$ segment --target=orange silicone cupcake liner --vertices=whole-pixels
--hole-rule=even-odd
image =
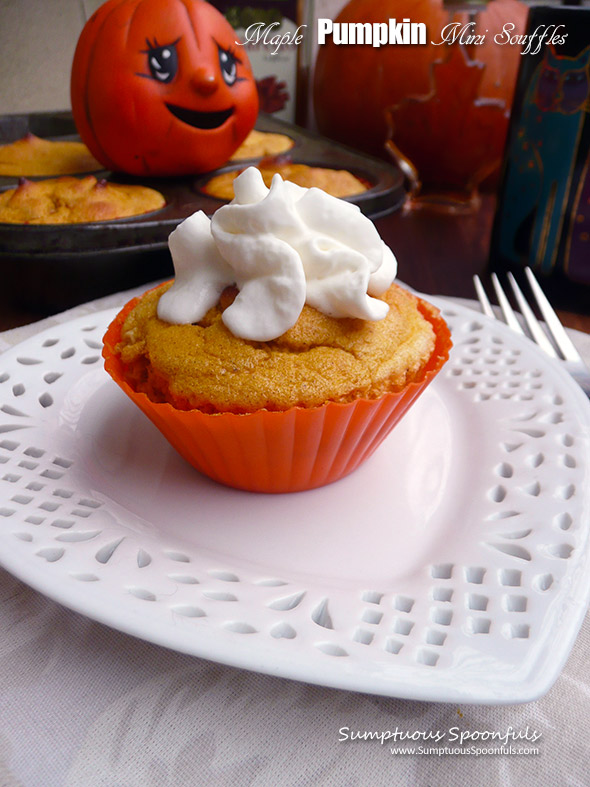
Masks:
[[[349,474],[371,455],[438,373],[448,358],[452,344],[449,329],[437,310],[418,299],[419,310],[433,326],[436,336],[435,348],[419,379],[409,384],[401,392],[386,394],[375,400],[359,399],[349,403],[330,402],[315,408],[294,407],[282,412],[262,410],[247,414],[222,413],[209,414],[196,410],[179,410],[167,403],[153,403],[146,394],[134,391],[126,381],[124,364],[115,352],[124,320],[139,299],[134,299],[125,306],[110,325],[105,335],[103,352],[106,370],[128,396],[151,420],[183,458],[198,470],[216,481],[235,488],[256,492],[281,493],[307,490],[331,483]]]

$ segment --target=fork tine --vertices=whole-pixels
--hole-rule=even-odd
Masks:
[[[574,361],[581,361],[581,357],[571,340],[565,331],[560,321],[541,288],[531,269],[528,267],[524,270],[538,306],[548,327],[549,331],[565,360]]]
[[[492,272],[492,282],[502,313],[507,324],[511,329],[520,334],[525,335],[524,331],[521,326],[503,290],[496,274]]]
[[[515,296],[518,302],[521,313],[534,340],[546,353],[552,357],[557,358],[558,354],[546,335],[525,298],[512,273],[508,272],[507,276]]]
[[[496,320],[496,316],[478,275],[474,275],[473,280],[479,302],[482,308],[482,312],[487,316]]]

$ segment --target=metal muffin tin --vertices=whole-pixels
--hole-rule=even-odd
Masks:
[[[210,215],[225,202],[205,194],[201,189],[213,175],[230,170],[241,170],[261,159],[232,161],[215,171],[197,176],[170,178],[139,178],[103,170],[93,173],[96,177],[119,183],[141,184],[159,190],[167,201],[162,209],[130,218],[70,225],[21,225],[0,223],[0,269],[13,301],[46,313],[173,274],[173,269],[167,246],[168,235],[185,218],[200,209]],[[294,140],[294,147],[277,158],[310,165],[348,170],[371,186],[366,192],[346,199],[358,205],[367,216],[374,219],[396,210],[404,200],[403,175],[397,167],[347,148],[313,133],[267,115],[260,115],[256,125],[257,130],[285,134]],[[0,116],[0,145],[16,140],[30,132],[40,137],[54,139],[79,139],[72,116],[67,112],[55,112]],[[0,176],[0,190],[15,187],[19,178]]]

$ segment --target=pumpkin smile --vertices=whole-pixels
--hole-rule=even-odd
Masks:
[[[205,130],[219,128],[234,112],[234,107],[219,111],[211,112],[204,112],[193,110],[168,103],[166,103],[166,107],[176,118],[193,127]]]
[[[93,4],[98,7],[82,30],[77,44],[71,71],[71,104],[77,130],[82,140],[106,169],[138,176],[171,177],[211,172],[226,163],[255,125],[259,104],[257,87],[246,51],[235,54],[235,30],[221,12],[204,0],[101,0]]]

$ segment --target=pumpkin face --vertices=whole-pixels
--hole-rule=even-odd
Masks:
[[[258,114],[258,99],[255,81],[244,48],[236,45],[234,30],[219,12],[203,0],[108,0],[88,21],[79,38],[72,67],[71,90],[72,111],[80,136],[96,158],[107,168],[138,175],[178,175],[205,172],[222,165],[238,147],[253,127]]]

